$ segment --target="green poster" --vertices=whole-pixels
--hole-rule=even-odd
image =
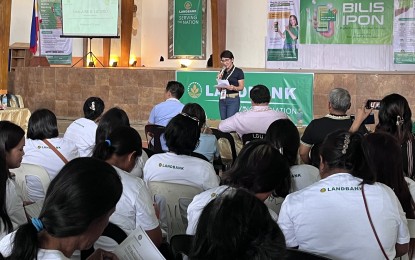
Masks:
[[[46,56],[50,64],[61,64],[70,65],[72,62],[72,40],[67,38],[60,38],[62,31],[62,15],[61,0],[38,0],[38,8],[41,20],[39,38],[40,36],[40,56]]]
[[[245,72],[245,88],[240,93],[241,100],[240,111],[245,111],[251,109],[251,104],[249,96],[249,91],[254,85],[261,84],[265,85],[270,89],[271,97],[270,107],[275,110],[285,112],[295,123],[302,119],[301,123],[307,125],[313,119],[313,83],[314,75],[310,73],[288,73],[266,72]],[[219,91],[215,89],[217,72],[207,71],[176,71],[176,80],[182,83],[185,87],[185,92],[181,100],[182,103],[198,103],[204,108],[209,119],[220,119],[219,110]]]
[[[300,5],[300,20],[302,25],[300,28],[300,43],[305,44],[392,44],[393,15],[393,8],[394,4],[392,0],[340,0],[336,1],[324,0],[301,0]]]
[[[173,56],[202,56],[202,35],[203,23],[202,0],[174,0],[173,37]]]

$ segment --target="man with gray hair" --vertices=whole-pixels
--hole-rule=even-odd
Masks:
[[[300,156],[303,162],[307,164],[312,164],[318,168],[320,160],[319,153],[319,146],[327,135],[332,132],[341,129],[348,130],[352,124],[350,116],[346,114],[351,105],[351,97],[348,91],[342,88],[335,88],[330,91],[328,104],[329,114],[321,118],[312,120],[305,130],[301,140],[299,151]],[[359,131],[366,132],[364,125],[362,125]]]

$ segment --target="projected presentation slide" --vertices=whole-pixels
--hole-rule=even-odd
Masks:
[[[63,31],[63,36],[97,37],[101,36],[105,37],[118,36],[118,26],[119,4],[119,0],[85,0],[81,1],[77,0],[62,0]]]

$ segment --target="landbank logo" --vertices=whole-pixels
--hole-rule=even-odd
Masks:
[[[192,82],[188,85],[187,90],[188,94],[191,98],[196,99],[200,97],[202,93],[202,86],[197,82]]]
[[[186,1],[184,4],[184,8],[187,10],[191,9],[192,5],[193,4],[189,1]]]

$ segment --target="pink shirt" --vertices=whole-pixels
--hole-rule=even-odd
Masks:
[[[231,117],[224,120],[220,122],[218,129],[223,132],[230,132],[234,131],[238,133],[239,136],[250,133],[265,133],[272,122],[279,119],[284,119],[288,118],[286,114],[282,112],[273,110],[267,106],[252,106],[251,110],[243,112],[239,112]]]

